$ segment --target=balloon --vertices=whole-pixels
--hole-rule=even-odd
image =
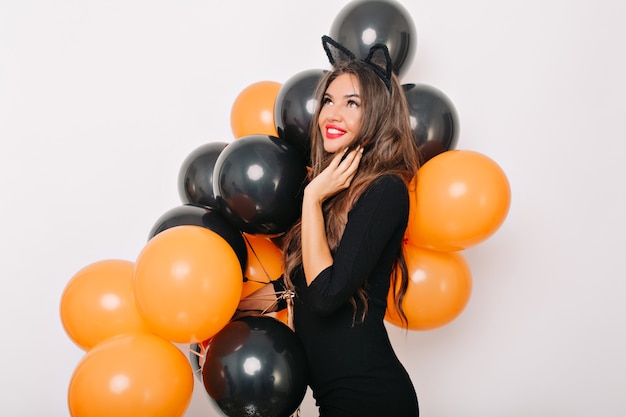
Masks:
[[[77,366],[71,378],[68,391],[68,402],[70,415],[74,417],[182,417],[191,401],[193,386],[193,378],[190,366],[182,352],[172,344],[154,335],[146,334],[128,334],[111,338],[97,345],[84,356]]]
[[[270,236],[269,238],[281,251],[284,245],[284,241],[285,235],[278,235],[276,236]]]
[[[464,309],[470,297],[472,284],[470,269],[463,256],[457,252],[439,252],[420,248],[409,244],[404,246],[410,281],[402,305],[408,320],[408,328],[412,330],[428,330],[443,326],[456,318]],[[391,323],[402,328],[403,324],[394,306],[393,294],[390,290],[388,301],[388,306],[385,318]]]
[[[189,203],[202,205],[217,209],[217,204],[213,192],[213,174],[215,162],[222,150],[227,146],[227,142],[211,142],[202,145],[191,152],[185,159],[179,171],[178,182],[178,190],[181,201],[185,204]]]
[[[511,195],[509,183],[504,172],[492,159],[478,152],[462,150],[450,150],[434,157],[420,168],[417,175],[416,195],[412,198],[406,237],[413,244],[426,248],[444,251],[452,251],[466,249],[483,241],[493,234],[503,222],[509,210]]]
[[[246,270],[244,274],[244,280],[242,294],[242,298],[246,297],[270,282],[280,277],[283,273],[282,258],[282,251],[271,241],[265,237],[246,234],[244,237],[247,243],[248,253],[248,262]]]
[[[234,137],[238,138],[249,135],[261,134],[277,136],[276,126],[274,120],[274,110],[276,98],[282,84],[271,81],[261,81],[251,84],[238,94],[231,109],[231,127]]]
[[[213,337],[208,347],[202,371],[203,380],[206,391],[224,413],[229,416],[290,417],[297,409],[305,396],[308,380],[308,372],[305,354],[300,341],[292,330],[276,319],[265,316],[248,316],[233,321]]]
[[[283,309],[274,313],[274,317],[281,322],[286,325],[289,326],[289,322],[288,309]]]
[[[100,342],[111,337],[128,332],[151,332],[136,306],[133,297],[133,282],[134,262],[112,259],[99,261],[86,266],[76,273],[68,283],[63,292],[60,304],[61,321],[71,340],[84,350],[88,350]]]
[[[318,104],[315,98],[315,89],[324,72],[320,69],[311,69],[295,74],[284,83],[279,91],[276,100],[274,114],[278,136],[291,144],[300,152],[306,163],[310,165],[310,154],[311,150],[310,137],[311,124]]]
[[[248,256],[247,247],[241,232],[225,219],[218,210],[196,205],[189,204],[172,208],[162,215],[157,221],[150,232],[149,240],[161,232],[170,228],[178,226],[190,225],[201,226],[218,234],[229,244],[236,254],[241,266],[242,272],[245,271]]]
[[[252,234],[271,235],[284,233],[297,221],[301,212],[301,202],[306,174],[306,165],[298,152],[287,142],[276,137],[263,135],[250,135],[239,139],[227,146],[217,159],[214,174],[214,193],[219,204],[221,213],[242,232]]]
[[[208,339],[226,325],[235,312],[240,300],[243,279],[240,265],[236,255],[229,244],[215,232],[198,226],[178,226],[163,231],[151,239],[140,253],[136,262],[134,293],[136,302],[140,312],[153,332],[167,340],[179,343],[194,343]]]
[[[405,68],[404,64],[411,61],[415,53],[417,38],[414,23],[411,17],[402,5],[394,1],[376,0],[364,0],[350,2],[339,12],[332,24],[329,36],[346,47],[359,58],[363,59],[367,57],[370,49],[374,44],[381,43],[386,45],[389,50],[394,72],[400,75]]]
[[[412,131],[416,143],[421,152],[422,164],[441,153],[455,148],[458,141],[459,125],[457,113],[452,103],[442,92],[435,88],[427,85],[405,84],[403,86],[408,104]]]

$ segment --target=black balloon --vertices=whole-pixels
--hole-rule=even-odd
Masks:
[[[297,410],[305,395],[308,382],[308,370],[304,351],[299,339],[291,329],[281,322],[269,316],[250,316],[233,320],[212,338],[209,344],[202,367],[202,378],[206,391],[224,413],[231,417],[256,416],[261,417],[289,417]]]
[[[406,63],[411,61],[415,54],[417,38],[414,23],[411,17],[403,7],[395,1],[373,0],[364,0],[350,2],[339,12],[331,26],[329,36],[345,46],[359,58],[366,58],[371,47],[377,43],[385,44],[389,50],[395,74],[401,75]]]
[[[204,227],[220,235],[233,249],[240,263],[243,272],[245,272],[248,254],[245,240],[240,231],[224,218],[218,210],[198,205],[186,204],[171,209],[164,213],[155,223],[149,234],[149,240],[166,229],[178,226],[191,225]]]
[[[289,78],[281,87],[276,98],[274,115],[275,123],[279,137],[289,142],[300,152],[306,163],[310,166],[310,153],[311,147],[310,138],[311,123],[318,104],[314,94],[318,83],[325,71],[320,69],[309,69],[296,74]]]
[[[214,174],[214,191],[221,213],[242,232],[258,235],[277,235],[285,232],[300,218],[302,195],[307,170],[305,161],[297,150],[286,141],[276,137],[264,135],[250,135],[239,138],[227,146],[217,159]]]
[[[459,130],[458,116],[455,107],[448,97],[436,88],[427,85],[403,84],[409,108],[411,126],[416,144],[421,151],[422,163],[443,152],[456,148]]]
[[[215,161],[223,149],[227,146],[227,142],[209,142],[197,148],[190,153],[184,161],[179,171],[178,182],[178,189],[180,198],[183,203],[198,204],[215,208],[218,206],[213,193],[213,176]]]

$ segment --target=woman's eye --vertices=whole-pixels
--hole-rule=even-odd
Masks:
[[[322,100],[322,104],[324,105],[333,103],[332,102],[332,101],[329,97],[325,97]]]
[[[355,108],[353,107],[358,107],[359,105],[360,104],[353,100],[349,100],[351,101],[348,101],[348,107]]]

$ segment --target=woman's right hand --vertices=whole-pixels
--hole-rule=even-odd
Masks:
[[[304,191],[302,206],[301,228],[302,262],[307,285],[312,283],[321,271],[333,264],[333,258],[327,241],[322,203],[327,199],[349,186],[357,171],[362,155],[361,147],[355,149],[337,153],[326,168],[308,183]]]
[[[352,150],[348,148],[342,152],[338,152],[333,158],[331,162],[319,175],[312,179],[306,187],[304,193],[305,199],[311,199],[319,204],[341,191],[348,188],[357,171],[362,156],[363,150],[360,146]]]

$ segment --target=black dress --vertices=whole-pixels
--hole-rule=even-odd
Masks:
[[[308,287],[301,269],[293,279],[296,293],[294,304],[294,324],[296,333],[304,344],[311,375],[310,385],[322,417],[373,416],[415,417],[419,415],[416,393],[409,376],[394,352],[384,325],[384,319],[393,261],[401,245],[408,219],[409,204],[406,186],[400,177],[385,175],[377,179],[357,201],[348,216],[348,221],[340,244],[333,255],[333,265],[322,271]],[[367,279],[368,311],[365,320],[361,320],[362,304],[354,318],[354,309],[348,300]]]

